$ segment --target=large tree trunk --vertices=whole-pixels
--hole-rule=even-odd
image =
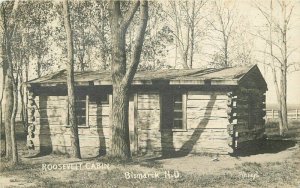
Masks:
[[[68,97],[69,117],[69,121],[71,132],[71,146],[73,151],[73,155],[72,156],[76,158],[81,158],[80,148],[79,141],[78,132],[78,128],[75,108],[75,102],[74,81],[74,63],[73,42],[73,37],[70,22],[70,17],[69,13],[68,0],[64,0],[63,2],[63,6],[64,24],[67,36],[67,49],[68,53],[67,74],[67,79]]]
[[[3,67],[8,67],[3,69],[5,69],[5,79],[4,98],[4,118],[5,132],[6,152],[6,156],[7,158],[11,158],[12,154],[12,149],[11,126],[11,121],[13,106],[13,99],[14,101],[13,94],[13,90],[11,73],[10,72],[11,70],[7,61],[8,60],[5,60],[3,61],[4,65]]]
[[[113,130],[112,145],[111,155],[114,157],[125,159],[129,159],[131,157],[130,146],[129,135],[128,114],[128,100],[129,102],[128,93],[128,88],[123,86],[115,86],[113,89],[113,104],[112,108],[114,116],[112,118],[112,126]]]
[[[128,88],[126,89],[125,85],[121,85],[123,79],[126,73],[126,52],[125,47],[126,43],[125,40],[126,30],[122,28],[119,23],[120,19],[119,14],[120,2],[115,2],[112,6],[112,14],[113,16],[111,21],[112,41],[112,67],[111,65],[113,84],[113,99],[112,110],[113,114],[111,118],[112,124],[112,129],[113,135],[112,137],[111,156],[126,159],[130,158],[129,130],[128,123],[128,118],[126,112],[128,109],[128,99],[127,92]]]
[[[1,13],[3,24],[4,31],[3,35],[4,39],[2,45],[3,65],[4,86],[3,96],[4,100],[4,116],[5,136],[5,154],[6,158],[11,158],[12,154],[12,145],[10,120],[11,120],[13,104],[13,91],[12,80],[13,80],[11,76],[12,75],[11,71],[12,71],[10,62],[9,61],[7,56],[9,48],[6,47],[9,47],[8,42],[9,44],[8,38],[6,13],[4,5],[2,2],[1,7]]]
[[[2,82],[0,103],[0,128],[1,136],[3,132],[2,132],[3,130],[5,134],[5,129],[4,127],[5,123],[3,121],[3,109],[4,105],[3,104],[3,100],[5,88],[5,82],[6,72],[5,68],[7,65],[3,60],[2,77]],[[4,146],[5,147],[1,148],[0,155],[1,157],[2,153],[5,153],[6,151],[6,142],[4,139],[3,143],[4,141]],[[5,54],[4,40],[2,43],[2,54]]]
[[[112,137],[111,156],[123,159],[128,159],[131,157],[129,136],[128,115],[129,100],[128,91],[139,63],[140,59],[148,17],[148,1],[136,1],[124,17],[121,14],[120,1],[111,1],[110,5],[111,11],[111,25],[112,47],[112,62],[111,66],[113,87],[113,98],[111,122],[112,122]],[[126,69],[126,51],[125,47],[126,43],[126,32],[131,21],[139,6],[140,6],[141,12],[140,16],[141,20],[136,37],[133,53],[130,66]]]
[[[9,114],[10,118],[9,122],[10,126],[11,144],[11,149],[12,155],[11,157],[13,165],[18,163],[18,156],[16,139],[15,128],[16,124],[15,122],[18,106],[18,78],[19,74],[17,72],[16,77],[14,79],[12,55],[11,46],[11,40],[12,36],[8,37],[8,34],[6,29],[5,28],[6,44],[6,59],[8,63],[8,69],[7,74],[11,83],[9,89],[13,91],[9,91],[9,93],[12,93],[10,105],[10,110]],[[13,12],[13,16],[14,20],[16,16],[15,10],[16,12],[16,5],[14,5]]]

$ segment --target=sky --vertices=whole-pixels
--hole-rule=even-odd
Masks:
[[[295,4],[292,16],[291,23],[291,29],[289,35],[289,46],[291,46],[291,49],[296,49],[291,57],[290,61],[296,61],[300,64],[300,0],[292,0],[291,2]],[[288,94],[287,95],[287,100],[288,104],[295,105],[300,105],[300,70],[295,72],[289,72],[287,80],[288,80],[287,89]],[[265,22],[261,15],[257,10],[257,9],[252,6],[252,1],[246,0],[239,0],[239,8],[242,14],[249,18],[250,23],[252,23],[252,27],[259,25]],[[268,84],[267,103],[276,103],[276,97],[275,88],[273,82],[271,70],[262,64],[258,64],[260,69],[264,76]],[[268,0],[258,1],[266,6],[270,5]],[[256,48],[260,48],[264,46],[258,42],[256,44]],[[278,9],[274,9],[274,14],[279,15]],[[276,2],[276,0],[273,1]]]
[[[254,58],[259,61],[253,63],[258,65],[268,85],[268,90],[266,94],[268,104],[277,103],[276,98],[275,88],[272,73],[270,67],[264,65],[264,64],[260,62],[264,59],[262,51],[265,49],[266,45],[263,41],[253,35],[257,33],[257,30],[262,28],[266,23],[264,18],[255,6],[254,0],[222,0],[230,6],[235,6],[238,12],[239,17],[238,19],[241,26],[238,28],[249,34],[249,43],[253,43],[253,50]],[[291,28],[288,32],[288,42],[289,50],[295,50],[292,54],[289,59],[290,63],[296,61],[300,64],[300,0],[291,0],[290,2],[295,5],[294,8],[290,23]],[[300,71],[293,72],[289,72],[287,78],[287,103],[300,106]],[[197,68],[203,66],[207,60],[208,56],[204,54],[195,55],[195,62],[193,67]],[[277,6],[277,0],[273,0],[274,11],[273,13],[274,19],[280,17],[281,9]],[[270,3],[270,0],[255,0],[261,4],[261,7],[269,7]],[[175,59],[175,55],[170,54],[168,58],[170,64],[174,66]],[[214,50],[210,47],[202,44],[203,51],[210,52]],[[204,12],[211,10],[207,8]],[[240,23],[244,23],[244,25]]]

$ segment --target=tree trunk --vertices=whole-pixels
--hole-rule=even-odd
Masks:
[[[224,55],[224,59],[225,67],[229,67],[228,60],[228,49],[226,41],[225,43]]]
[[[24,116],[25,126],[25,130],[24,130],[27,134],[28,130],[28,107],[27,109],[28,105],[28,96],[27,89],[24,89],[24,93],[22,94],[24,94],[23,98],[24,104]],[[25,63],[25,82],[29,81],[28,80],[29,68],[28,69],[29,59],[27,55],[26,59],[27,61]]]
[[[73,152],[72,156],[76,158],[81,158],[80,148],[79,141],[78,132],[78,128],[76,114],[75,98],[74,83],[74,63],[73,42],[73,37],[70,22],[70,17],[69,13],[68,0],[64,0],[63,2],[63,6],[64,24],[66,32],[67,38],[68,63],[67,64],[67,83],[68,97],[69,117],[69,121],[71,132],[71,145]]]
[[[12,113],[10,121],[11,127],[11,136],[12,142],[11,140],[12,146],[12,160],[13,164],[17,164],[18,162],[18,154],[17,150],[16,135],[15,131],[16,121],[15,122],[17,112],[18,110],[18,75],[14,82],[13,83],[13,104]],[[13,71],[11,71],[11,75],[13,78]]]
[[[129,134],[128,117],[129,98],[128,94],[128,90],[130,86],[139,63],[140,59],[148,17],[148,1],[138,1],[133,3],[133,5],[124,17],[121,14],[120,1],[111,1],[110,5],[111,11],[111,19],[112,57],[112,62],[111,66],[113,87],[113,98],[111,122],[112,122],[112,137],[111,156],[123,159],[127,159],[131,158]],[[131,65],[126,69],[126,33],[129,25],[132,19],[137,10],[140,6],[140,12],[141,23],[139,26],[136,36]]]
[[[37,71],[37,77],[40,78],[41,76],[41,64],[42,64],[41,60],[41,56],[39,55],[38,54],[37,68],[36,73]]]
[[[12,149],[11,126],[11,121],[13,106],[13,99],[14,101],[13,94],[13,90],[11,72],[9,62],[8,64],[7,60],[4,60],[3,63],[7,65],[4,66],[8,66],[5,71],[5,79],[4,98],[4,118],[5,132],[6,152],[6,156],[7,158],[11,158],[12,154]]]
[[[105,8],[104,3],[106,3],[101,1],[100,4],[101,10],[101,14],[102,22],[100,23],[101,25],[100,38],[101,42],[100,53],[101,62],[102,66],[105,70],[107,69],[106,62],[106,57],[107,53],[106,52],[107,48],[105,36],[105,15],[106,17],[105,12]]]
[[[3,60],[3,66],[4,86],[3,90],[4,106],[4,116],[5,136],[5,154],[6,158],[10,159],[12,155],[12,145],[10,120],[11,120],[13,104],[13,94],[11,66],[7,56],[8,52],[9,49],[6,47],[9,47],[8,42],[9,44],[8,38],[6,13],[5,10],[4,3],[2,3],[1,6],[1,11],[4,31],[3,36],[2,50]]]
[[[282,135],[284,134],[283,124],[282,111],[282,106],[281,95],[278,84],[277,79],[275,68],[276,67],[272,67],[273,81],[275,86],[276,96],[278,103],[279,109],[278,113],[279,123],[279,134]]]
[[[4,129],[5,123],[3,121],[3,100],[5,88],[5,77],[6,73],[5,66],[6,66],[3,60],[2,77],[2,82],[0,103],[0,130],[1,134],[0,136],[1,136],[3,132],[2,132],[3,130],[5,134],[5,127]],[[2,153],[6,153],[6,142],[4,139],[3,143],[4,141],[4,146],[2,149],[1,147],[0,156],[1,158]],[[2,54],[6,53],[5,52],[4,47],[4,42],[3,40],[2,47]]]
[[[126,54],[125,47],[126,43],[125,40],[126,30],[123,29],[119,23],[120,18],[119,15],[119,1],[111,6],[114,6],[111,14],[113,14],[111,26],[112,36],[112,66],[111,66],[113,82],[113,101],[112,108],[113,114],[111,118],[112,124],[112,129],[113,135],[112,137],[111,156],[119,158],[127,159],[131,158],[130,153],[129,135],[128,118],[126,112],[128,112],[128,98],[127,94],[126,87],[121,85],[122,80],[126,73]]]
[[[282,94],[281,96],[282,110],[283,126],[286,132],[288,130],[288,126],[287,107],[287,65],[288,61],[287,48],[287,33],[288,27],[287,23],[288,23],[286,15],[286,9],[287,9],[285,1],[282,1],[283,13],[283,25],[282,40],[283,58],[282,62],[282,66],[281,70],[282,72],[281,77],[282,75],[281,82],[281,87]]]
[[[190,57],[190,63],[189,68],[192,69],[193,67],[193,59],[194,53],[195,37],[195,5],[196,7],[195,3],[195,0],[193,0],[192,9],[192,13],[190,22],[192,23],[190,23],[191,27],[191,40],[190,38],[191,42]]]
[[[121,86],[117,86],[113,88],[113,101],[112,110],[114,114],[112,118],[112,126],[113,130],[112,145],[111,155],[115,157],[124,159],[128,159],[131,157],[130,146],[129,134],[128,115],[128,107],[129,103],[128,92],[128,87]]]
[[[188,31],[186,35],[187,36],[187,40],[185,41],[187,41],[186,45],[187,46],[183,45],[183,41],[180,49],[182,60],[182,65],[184,69],[189,69],[188,62],[189,47],[190,41],[190,28],[188,28]]]
[[[287,93],[287,77],[286,72],[287,74],[286,65],[283,65],[282,71],[281,86],[281,98],[282,112],[281,110],[282,116],[282,120],[284,132],[285,132],[288,130],[288,126],[287,109],[287,103],[286,99]]]

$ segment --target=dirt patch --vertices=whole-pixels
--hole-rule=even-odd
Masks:
[[[4,187],[2,188],[9,187],[34,187],[37,185],[34,183],[30,182],[27,180],[26,179],[14,176],[9,177],[1,176],[0,177],[0,186],[1,188]]]
[[[289,160],[295,160],[294,155],[299,149],[299,145],[295,145],[295,146],[282,151],[275,154],[273,153],[268,153],[260,154],[245,156],[238,157],[224,156],[215,156],[211,157],[207,156],[189,156],[185,157],[168,159],[164,159],[159,161],[162,168],[178,170],[190,174],[197,174],[201,175],[210,174],[216,174],[225,169],[229,169],[246,162],[261,163],[261,164],[265,163],[276,162],[283,162]]]

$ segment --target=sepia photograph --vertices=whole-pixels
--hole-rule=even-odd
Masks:
[[[49,188],[81,188],[85,187],[106,188],[155,188],[193,188],[206,187],[250,188],[269,187],[300,188],[300,0],[0,0],[0,188]]]

